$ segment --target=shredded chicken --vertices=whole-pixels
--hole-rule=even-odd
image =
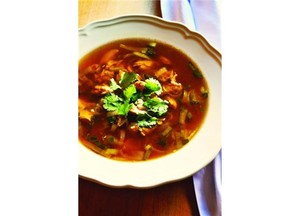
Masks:
[[[115,58],[116,54],[120,51],[117,49],[112,49],[110,50],[104,54],[100,60],[100,64],[104,64],[108,62],[110,60],[114,58]]]
[[[79,74],[80,77],[84,76],[88,74],[90,74],[97,73],[101,71],[101,66],[98,64],[93,64],[89,66]]]
[[[129,131],[134,132],[138,132],[139,131],[139,127],[137,123],[131,123],[128,128]]]
[[[151,60],[139,60],[133,64],[133,67],[136,67],[142,69],[148,69],[155,65],[155,62]]]
[[[155,75],[159,81],[160,80],[162,82],[166,82],[172,79],[174,75],[174,71],[172,70],[167,70],[167,68],[165,67],[160,68],[157,72],[156,70]]]
[[[138,107],[133,104],[132,105],[132,106],[130,110],[128,111],[137,115],[141,114],[139,115],[143,114],[143,115],[147,112],[144,110],[142,110],[138,108]]]
[[[96,83],[104,83],[108,84],[110,81],[110,79],[114,77],[114,71],[109,70],[105,69],[104,69],[99,73],[95,73],[94,78]]]
[[[127,121],[127,119],[123,116],[118,116],[117,121],[117,126],[120,127],[126,123]]]
[[[177,101],[172,97],[167,95],[167,96],[164,97],[166,101],[167,100],[169,102],[169,106],[174,109],[177,109],[178,105]]]
[[[98,85],[94,86],[94,87],[91,92],[93,94],[100,95],[104,95],[113,91],[111,90],[113,89],[109,88],[111,87],[105,84],[101,84],[103,85]]]
[[[144,87],[145,89],[145,84],[147,84],[143,81],[136,81],[134,84],[134,85],[136,88],[137,89],[141,91],[143,91]]]
[[[79,118],[81,119],[85,119],[89,121],[91,121],[93,116],[98,115],[100,115],[103,111],[103,109],[101,105],[97,103],[87,102],[81,99],[78,99],[78,104]]]
[[[173,82],[165,84],[163,86],[163,92],[166,94],[168,94],[173,97],[176,97],[181,95],[183,91],[183,87],[181,83]]]

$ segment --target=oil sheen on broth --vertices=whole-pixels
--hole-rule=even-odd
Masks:
[[[205,78],[197,65],[185,54],[171,45],[158,41],[141,38],[129,38],[108,43],[94,50],[82,58],[79,62],[78,86],[79,96],[78,101],[79,141],[89,149],[105,157],[118,160],[138,161],[154,159],[172,153],[183,147],[190,140],[200,127],[205,117],[207,111],[209,90]]]

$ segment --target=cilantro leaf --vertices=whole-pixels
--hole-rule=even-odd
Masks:
[[[135,102],[139,99],[143,97],[144,97],[142,92],[138,91],[136,91],[136,93],[132,95],[131,99],[129,99],[133,102]]]
[[[106,95],[103,99],[103,108],[107,110],[108,111],[113,111],[117,110],[120,105],[122,105],[123,101],[124,100],[117,95],[113,93],[110,93]]]
[[[124,91],[123,93],[126,99],[129,100],[130,100],[131,97],[136,93],[137,93],[136,87],[132,84],[130,84]]]
[[[160,95],[162,92],[162,88],[160,82],[158,80],[151,77],[145,80],[146,85],[145,83],[145,85],[146,91],[147,89],[150,94],[153,93],[157,93],[155,94]]]
[[[153,126],[157,124],[157,120],[159,120],[155,117],[149,117],[147,118],[138,120],[138,126],[143,127],[147,127],[151,128]]]
[[[124,100],[120,97],[117,95],[113,93],[110,93],[106,95],[103,100],[103,108],[107,110],[108,111],[117,111],[117,115],[121,115],[126,116],[128,113],[132,105],[133,104],[129,104],[129,100]]]
[[[136,73],[132,72],[131,73],[125,72],[124,72],[119,82],[120,86],[124,89],[128,86],[133,82],[136,81]]]
[[[118,110],[118,115],[121,115],[126,116],[128,113],[132,105],[133,104],[129,104],[129,100],[125,100],[123,104],[122,104],[117,108]]]
[[[149,99],[145,101],[143,105],[150,111],[157,115],[157,116],[161,116],[168,112],[168,102],[161,99],[162,98],[156,97],[152,97],[154,98],[149,98]]]

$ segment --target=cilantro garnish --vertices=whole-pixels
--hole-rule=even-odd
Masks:
[[[123,104],[121,104],[118,108],[118,115],[126,116],[128,113],[132,105],[133,104],[130,104],[128,100],[125,100]]]
[[[151,78],[149,78],[145,80],[145,84],[146,82],[145,86],[146,90],[148,90],[149,93],[157,93],[155,94],[160,95],[162,92],[162,88],[160,83],[157,79]]]
[[[153,126],[157,124],[158,118],[154,117],[147,117],[149,118],[142,119],[137,121],[138,125],[141,127],[147,127],[151,128]]]
[[[166,113],[168,110],[168,102],[161,99],[162,98],[156,97],[152,97],[154,98],[150,98],[144,102],[144,106],[146,107],[157,116],[159,116],[159,117]]]
[[[107,110],[108,111],[113,111],[117,110],[120,105],[124,102],[122,98],[117,95],[113,93],[110,93],[106,95],[103,100],[104,101],[103,108]]]
[[[125,116],[128,120],[132,119],[137,123],[139,127],[146,127],[150,128],[156,125],[160,117],[166,114],[168,110],[168,101],[162,100],[159,96],[162,92],[162,87],[160,83],[157,79],[150,77],[144,80],[145,84],[143,91],[137,89],[134,83],[137,79],[136,78],[137,74],[132,72],[130,73],[124,72],[118,83],[112,78],[110,81],[110,87],[112,90],[112,92],[105,95],[103,99],[103,108],[109,112],[113,112],[113,121],[108,121],[111,123],[115,122],[115,118],[118,116]],[[129,118],[129,115],[133,115],[133,118]]]
[[[131,83],[135,81],[136,81],[136,73],[132,72],[131,73],[125,72],[124,72],[119,82],[119,83],[122,88],[123,89],[124,89]]]
[[[133,95],[133,94],[137,93],[136,87],[132,84],[131,84],[125,89],[124,89],[123,93],[126,99],[129,100]]]

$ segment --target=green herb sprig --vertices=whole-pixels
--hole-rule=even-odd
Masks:
[[[137,80],[137,74],[133,72],[124,72],[118,83],[113,79],[110,80],[110,87],[112,91],[104,96],[103,101],[103,107],[107,112],[112,112],[114,116],[125,116],[128,120],[129,112],[133,107],[137,107],[137,102],[142,101],[143,108],[138,113],[133,112],[133,115],[136,115],[136,121],[139,127],[146,127],[150,128],[156,125],[160,117],[164,116],[168,112],[168,108],[169,102],[160,98],[162,91],[162,87],[160,83],[157,79],[150,77],[144,80],[145,85],[143,90],[141,91],[136,88],[134,84]]]

